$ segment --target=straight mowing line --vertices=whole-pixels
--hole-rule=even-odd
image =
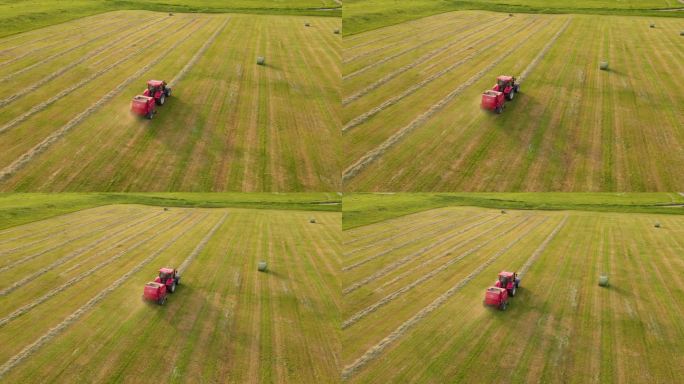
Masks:
[[[158,25],[154,23],[148,23],[148,25],[140,29],[136,29],[132,32],[120,37],[117,36],[113,41],[87,54],[54,72],[44,77],[35,83],[27,87],[23,88],[18,92],[4,99],[0,99],[0,107],[3,107],[8,104],[27,94],[32,92],[50,81],[59,77],[71,69],[91,58],[120,43],[125,39],[133,35],[137,35],[141,32],[154,26],[158,28]],[[144,48],[149,49],[149,45]]]
[[[30,110],[10,121],[1,127],[0,128],[0,134],[10,129],[23,122],[35,114],[43,110],[55,102],[61,99],[76,90],[84,86],[93,80],[101,76],[120,64],[128,60],[141,52],[149,50],[152,46],[156,45],[162,41],[166,36],[162,36],[149,45],[147,45],[121,58],[113,63],[83,79],[79,82],[61,91],[49,99],[34,106]],[[180,27],[176,32],[181,31],[189,25],[193,23],[196,19],[192,19],[187,23]]]
[[[31,65],[26,66],[19,70],[0,78],[0,83],[5,82],[38,66],[44,64],[67,54],[75,50],[104,37],[108,37],[112,35],[129,29],[140,22],[136,21],[135,22],[129,23],[120,28],[113,31],[109,31],[99,35],[96,37],[85,42],[68,49],[59,52],[41,60]],[[144,22],[155,19],[154,17],[142,21]]]
[[[443,109],[449,103],[466,89],[482,78],[488,72],[494,68],[509,56],[504,55],[491,63],[458,87],[449,94],[407,125],[391,136],[380,145],[374,149],[368,152],[343,172],[343,181],[349,181],[364,169],[382,156],[387,151],[399,142],[407,135],[424,124],[431,118]],[[564,25],[549,42],[545,48],[540,52],[539,56],[544,56],[548,50],[557,40],[560,35],[567,27],[572,19],[568,19]],[[529,40],[525,40],[518,43],[513,50],[525,44]],[[530,65],[535,65],[539,61],[535,58]],[[523,74],[528,75],[527,70]]]
[[[426,224],[421,223],[420,225],[415,226],[407,228],[399,233],[393,235],[389,237],[378,240],[366,245],[348,252],[344,253],[344,256],[350,256],[363,250],[368,249],[388,241],[392,240],[396,238],[406,236],[407,231],[412,231],[412,232],[416,229],[424,227],[433,226],[452,219],[451,217],[435,222],[430,222]],[[482,217],[486,216],[489,214],[483,213],[472,218],[475,220]],[[452,221],[451,225],[457,224],[461,224],[460,222],[454,223]],[[462,219],[460,216],[456,219]]]
[[[129,217],[124,219],[116,221],[112,223],[108,223],[104,225],[95,228],[91,231],[89,231],[81,235],[68,239],[49,248],[40,251],[31,255],[29,255],[14,261],[4,266],[0,267],[0,273],[10,269],[14,268],[18,266],[59,248],[70,243],[92,235],[96,233],[101,229],[114,227],[123,223],[128,222]]]
[[[132,269],[112,283],[85,304],[71,314],[59,324],[51,329],[45,334],[11,358],[0,367],[0,379],[8,372],[22,361],[37,351],[46,343],[51,340],[86,313],[109,294],[128,280],[131,276],[139,271],[172,245],[181,237],[191,230],[195,225],[191,225],[182,232],[171,239],[160,248],[142,261]]]
[[[385,101],[379,105],[349,121],[341,130],[345,132],[362,124],[373,116],[426,86],[426,85],[450,72],[493,47],[497,46],[502,43],[498,40],[456,62],[408,88],[401,93]],[[536,22],[538,20],[532,20],[527,24],[518,29],[514,33],[520,32]],[[376,85],[374,84],[367,86],[369,92],[385,83]],[[476,44],[491,38],[488,36],[472,44]],[[551,23],[549,20],[545,26]]]
[[[345,380],[350,378],[366,365],[384,352],[387,347],[405,334],[416,325],[424,318],[443,304],[475,277],[526,236],[534,229],[546,221],[549,218],[545,218],[542,222],[532,227],[522,235],[515,239],[505,247],[495,254],[484,263],[473,271],[469,275],[436,299],[432,303],[421,310],[408,320],[402,324],[389,335],[372,347],[367,350],[364,354],[353,363],[344,367],[342,371],[342,378]]]
[[[444,232],[448,232],[455,228],[459,228],[462,224],[460,221],[444,228],[439,228],[433,231],[427,233],[419,237],[410,240],[393,247],[384,249],[383,251],[375,255],[369,257],[353,264],[342,268],[343,271],[348,271],[356,268],[367,263],[404,247],[411,244],[424,240],[430,237],[436,233],[442,231],[442,235]],[[495,220],[499,216],[495,216],[487,220],[479,223],[483,224],[489,221]]]
[[[372,228],[370,233],[364,233],[353,239],[345,242],[344,241],[343,245],[348,245],[364,240],[375,237],[379,235],[383,235],[390,232],[395,231],[400,231],[405,232],[407,228],[402,227],[403,221],[409,217],[402,217],[397,219],[399,225],[395,227],[388,228],[381,231],[372,231]],[[445,212],[439,213],[437,214],[426,217],[420,217],[419,219],[422,221],[433,220],[450,214],[453,212]],[[419,223],[408,229],[411,229],[429,225],[429,223]],[[394,223],[389,223],[390,226]],[[375,241],[381,241],[376,239]]]
[[[396,70],[391,72],[348,97],[342,100],[343,106],[355,101],[388,82],[403,73],[423,63],[445,51],[455,45],[459,44],[463,47],[463,40],[469,37],[477,34],[490,27],[496,19],[490,19],[490,23],[483,25],[481,29],[472,30],[464,35],[458,37],[458,39],[450,42],[425,54],[416,60]],[[491,38],[491,34],[487,36],[467,45],[474,45]],[[467,46],[457,52],[459,53],[468,50]],[[520,30],[536,21],[534,19]],[[478,53],[486,50],[486,48],[478,51]],[[508,23],[509,19],[503,21]]]
[[[521,222],[503,232],[497,237],[488,240],[462,253],[457,257],[452,259],[418,278],[409,284],[404,286],[371,305],[356,313],[348,319],[342,323],[342,329],[346,329],[371,313],[373,313],[381,307],[391,302],[401,295],[407,292],[417,286],[429,280],[452,265],[460,261],[464,258],[472,254],[514,230],[529,220],[529,216]],[[532,230],[545,221],[543,221],[532,227],[523,235],[518,237],[511,245],[514,244],[528,234]],[[449,254],[449,251],[444,254]],[[452,248],[457,248],[458,246]]]
[[[75,258],[91,250],[103,242],[108,240],[117,235],[133,227],[151,220],[162,214],[161,212],[155,215],[143,219],[143,220],[128,224],[123,228],[113,233],[108,234],[85,246],[57,260],[48,266],[46,267],[42,267],[35,272],[21,279],[0,291],[0,296],[5,296],[18,288],[32,281],[36,278]],[[168,220],[171,217],[168,217],[155,225],[158,225]],[[107,249],[111,249],[123,243],[122,241]],[[137,235],[137,234],[127,237],[126,240]]]
[[[27,304],[1,319],[0,320],[0,328],[39,305],[61,292],[81,281],[92,274],[122,257],[130,251],[152,240],[178,225],[189,218],[192,213],[188,213],[178,221],[163,230],[158,232],[152,236],[144,239],[138,242],[108,259],[96,265],[91,269],[71,279],[62,285],[51,290],[46,294],[28,304]],[[79,266],[85,263],[83,260],[79,265]],[[207,216],[205,215],[202,219]]]
[[[167,51],[172,51],[191,37],[193,33],[190,33],[177,41],[167,50],[162,51],[160,55],[126,79],[115,88],[63,126],[21,156],[11,164],[0,171],[0,184],[5,181],[14,174],[25,167],[34,158],[47,150],[53,144],[69,132],[73,128],[95,112],[106,103],[112,99],[121,92],[129,85],[148,71],[166,57]],[[202,27],[207,24],[206,20]]]
[[[343,294],[347,294],[385,275],[430,250],[440,245],[453,238],[481,225],[482,225],[491,220],[487,220],[487,221],[476,223],[449,236],[441,239],[425,247],[414,253],[408,255],[399,260],[384,267],[384,268],[370,276],[356,282],[343,290]],[[450,248],[449,252],[455,249],[463,246],[506,223],[508,221],[504,221],[479,234],[472,238],[460,243],[455,247]],[[436,259],[437,258],[431,258],[431,259],[422,263],[417,267],[410,270],[412,271],[419,267],[421,267]],[[403,273],[398,277],[391,281],[395,281],[410,271],[408,271]],[[385,283],[383,287],[390,284],[391,283]],[[446,255],[443,252],[439,257]]]
[[[450,31],[446,33],[441,34],[433,38],[414,46],[411,46],[401,51],[374,62],[351,73],[342,76],[343,81],[357,76],[371,69],[379,66],[394,59],[404,55],[415,50],[419,47],[432,43],[446,37],[448,37],[454,32]],[[477,23],[469,24],[464,28],[457,31],[460,31],[466,29]]]

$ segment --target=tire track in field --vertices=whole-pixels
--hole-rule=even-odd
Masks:
[[[0,127],[0,134],[1,134],[10,129],[23,122],[33,115],[42,111],[57,101],[68,95],[74,91],[86,85],[95,79],[105,74],[122,63],[128,60],[142,52],[149,50],[151,46],[159,44],[166,36],[162,36],[149,45],[147,45],[129,54],[124,56],[100,70],[84,78],[80,81],[61,91],[47,100],[36,105],[23,114],[17,117]],[[176,32],[179,32],[198,19],[192,19],[178,29]]]
[[[30,232],[13,238],[7,239],[0,241],[0,245],[7,244],[5,243],[13,242],[29,237],[39,235],[43,235],[47,233],[51,235],[58,233],[65,233],[67,230],[61,229],[55,231],[55,229],[60,228],[71,225],[75,223],[68,221],[65,222],[60,222],[53,226],[49,227],[37,232]],[[117,211],[115,209],[111,209],[107,211],[100,214],[95,220],[99,220],[108,219],[115,215],[108,215]],[[26,229],[24,228],[17,227],[10,231],[1,233],[6,234],[19,230]],[[57,216],[61,218],[69,214]],[[80,213],[78,211],[71,213]],[[50,218],[46,218],[45,220],[52,219]],[[27,224],[33,224],[32,222]],[[65,220],[69,220],[68,218]]]
[[[393,227],[388,228],[381,231],[374,231],[369,233],[363,234],[349,241],[343,242],[343,245],[348,245],[364,240],[375,237],[381,237],[377,235],[383,235],[395,231],[400,231],[404,232],[408,230],[425,227],[430,225],[430,223],[419,223],[414,225],[407,228],[403,227],[399,221],[399,226]],[[440,213],[431,216],[425,217],[420,217],[420,220],[432,220],[437,219],[441,217],[446,216],[451,214],[451,212],[444,212]],[[373,241],[381,241],[381,239],[376,239]],[[404,219],[407,217],[403,217],[399,219]]]
[[[540,225],[544,223],[548,218],[544,218],[540,223],[531,227],[524,233],[505,246],[458,283],[441,295],[430,304],[422,309],[408,320],[403,323],[389,335],[372,347],[367,350],[362,356],[349,365],[345,366],[342,372],[342,379],[346,380],[350,378],[366,365],[384,352],[388,346],[402,337],[412,328],[418,324],[421,320],[441,306],[449,299],[480,273],[489,266]]]
[[[178,40],[170,47],[126,79],[116,87],[100,99],[49,136],[22,155],[12,163],[0,171],[0,183],[5,181],[14,174],[25,166],[38,155],[46,151],[49,147],[88,117],[98,110],[106,103],[115,97],[134,81],[136,80],[165,58],[168,51],[172,51],[193,36],[193,33],[190,33]],[[201,26],[203,27],[207,24],[208,20]]]
[[[230,20],[230,17],[226,17],[224,21],[219,28],[218,27],[211,36],[201,47],[186,64],[179,72],[168,84],[171,88],[183,79],[188,72],[192,69],[197,62],[205,53],[209,46],[211,46],[217,37],[224,29]]]
[[[344,253],[343,256],[350,256],[359,252],[376,246],[383,243],[390,241],[399,237],[405,237],[407,233],[411,233],[420,228],[424,227],[428,227],[435,226],[441,223],[451,220],[453,218],[449,217],[435,222],[426,223],[428,224],[421,223],[412,227],[407,228],[396,234],[389,237],[378,240],[371,243],[355,249],[351,251]],[[459,222],[452,222],[450,226],[449,225],[443,228],[452,228],[457,225],[463,223]],[[475,220],[487,215],[486,212],[485,214],[480,214],[472,218]],[[414,238],[415,239],[424,238],[425,236]],[[460,216],[456,219],[462,219]],[[434,231],[429,233],[434,233]]]
[[[74,224],[70,223],[66,223],[62,226],[67,226],[71,225],[70,227],[46,234],[50,237],[60,234],[66,235],[73,231],[76,232],[82,228],[101,221],[111,219],[112,217],[100,218],[102,217],[97,217],[90,220]],[[4,255],[13,253],[29,247],[46,241],[45,237],[43,237],[38,239],[15,247],[7,250],[0,251],[0,255]],[[125,218],[121,218],[120,216],[114,216],[114,221],[108,223],[113,224],[125,222]],[[40,234],[44,234],[55,228],[48,228],[47,230],[37,233]],[[133,219],[144,215],[145,213],[134,215]],[[34,236],[37,234],[33,233],[26,236]]]
[[[341,77],[343,81],[357,76],[373,68],[377,67],[381,65],[405,54],[414,51],[421,46],[424,46],[449,36],[454,32],[449,30],[447,33],[441,34],[433,38],[420,43],[419,45],[411,46],[403,50],[379,60],[348,74]],[[474,24],[468,24],[465,30]],[[462,29],[456,30],[461,31]]]
[[[421,236],[400,244],[393,247],[384,249],[383,251],[379,253],[357,262],[348,266],[342,268],[343,271],[347,271],[352,270],[369,262],[409,245],[426,239],[438,232],[447,232],[455,228],[460,227],[464,223],[458,222],[443,228],[439,228],[433,231],[431,231]],[[498,218],[498,216],[494,216],[487,220],[480,223],[483,224],[494,219]],[[466,225],[473,224],[471,223],[467,223]],[[487,214],[483,214],[483,216]]]
[[[387,108],[393,105],[424,87],[428,84],[438,79],[492,48],[502,44],[497,40],[460,60],[457,61],[428,77],[415,84],[393,97],[383,102],[379,105],[366,112],[354,118],[342,127],[342,131],[345,132],[362,124],[375,115]],[[384,84],[376,82],[366,87],[367,92],[359,96],[360,97]],[[538,21],[536,20],[531,20],[528,24],[524,25],[513,33],[519,33]],[[488,36],[472,44],[477,44],[491,38]],[[547,26],[550,22],[549,20],[546,24]]]
[[[524,70],[518,78],[518,82],[522,83],[536,67],[543,58],[545,57],[549,50],[553,47],[555,43],[561,35],[567,28],[571,22],[573,18],[568,18],[565,23],[561,28],[548,42],[540,52],[533,60]]]
[[[145,218],[142,220],[127,224],[121,229],[115,232],[108,234],[85,246],[80,248],[57,260],[51,264],[45,267],[41,267],[35,272],[17,281],[11,285],[1,290],[0,291],[0,296],[5,296],[18,288],[31,282],[38,277],[77,257],[93,249],[98,245],[129,229],[153,219],[163,214],[160,212],[155,215]],[[139,233],[136,233],[122,240],[107,248],[107,251],[117,247],[130,239],[139,235]],[[170,216],[155,225],[161,224],[169,220]],[[97,253],[98,254],[104,253],[104,251]]]
[[[0,328],[39,305],[61,292],[86,278],[101,269],[119,259],[131,251],[136,249],[140,246],[162,235],[167,231],[187,220],[192,215],[189,213],[171,225],[151,236],[143,239],[116,254],[110,258],[96,265],[91,269],[73,278],[59,286],[51,290],[46,294],[23,306],[6,316],[0,319]],[[82,261],[77,264],[78,268],[86,262]],[[196,223],[189,227],[193,228]],[[206,216],[197,221],[203,220]]]
[[[101,34],[96,37],[68,49],[59,52],[30,65],[26,66],[19,70],[0,78],[0,83],[5,82],[34,68],[40,65],[44,64],[67,54],[73,51],[96,41],[104,37],[108,37],[120,32],[130,29],[139,23],[139,21],[134,21],[136,22],[129,23],[113,31],[109,31]],[[148,22],[156,18],[156,17],[141,21],[144,22]]]
[[[503,232],[497,237],[488,240],[462,253],[458,256],[452,259],[418,278],[409,284],[395,291],[373,304],[356,313],[342,323],[342,329],[346,329],[368,315],[376,311],[381,307],[388,304],[401,295],[407,292],[417,286],[429,280],[452,265],[458,262],[489,244],[497,240],[501,237],[509,233],[528,221],[531,217],[526,217],[524,220]],[[511,245],[511,246],[521,239],[544,221],[530,228],[522,235],[517,238]],[[444,254],[448,254],[454,249],[461,246],[457,245]]]
[[[407,71],[446,51],[455,45],[463,45],[463,40],[479,33],[489,28],[497,20],[490,20],[488,24],[477,24],[483,28],[472,30],[468,33],[459,37],[459,39],[450,42],[440,47],[428,52],[416,60],[393,71],[387,74],[378,80],[370,84],[364,88],[349,96],[342,101],[343,106],[347,105],[355,101]],[[488,35],[468,45],[474,46],[493,37]],[[516,33],[537,21],[533,19],[517,31],[512,33]],[[466,45],[458,53],[468,50]],[[480,49],[477,53],[486,51],[488,47],[484,49]],[[504,23],[510,21],[508,18]],[[496,44],[500,44],[499,40]],[[474,57],[474,54],[469,56]]]
[[[360,53],[350,57],[343,59],[342,64],[347,64],[356,60],[360,58],[368,56],[376,53],[380,51],[388,49],[405,42],[405,39],[400,39],[392,43],[381,46],[375,49]],[[445,25],[438,25],[431,28],[425,30],[419,31],[423,35],[427,35],[438,29],[445,29]],[[354,48],[349,50],[355,50]],[[395,36],[390,35],[394,38]]]
[[[343,290],[343,294],[348,294],[361,287],[386,275],[397,268],[422,255],[426,252],[448,241],[457,236],[467,232],[472,229],[484,224],[495,219],[496,217],[492,219],[475,223],[433,243],[390,264],[385,266],[380,270],[371,275],[352,284]],[[470,239],[460,243],[455,247],[450,248],[447,253],[455,249],[467,244],[474,240],[508,222],[504,221]],[[431,259],[418,265],[416,268],[424,266],[436,258]],[[404,273],[391,281],[398,280]],[[441,253],[439,257],[445,255],[446,253]],[[390,284],[386,282],[383,286]],[[410,271],[415,270],[413,267]]]
[[[208,242],[213,236],[218,229],[225,221],[228,215],[227,211],[218,222],[214,226],[210,231],[193,250],[177,269],[180,274],[185,271],[189,265],[204,248]]]
[[[449,103],[466,89],[474,84],[509,56],[502,55],[466,81],[460,85],[445,97],[433,105],[426,111],[406,126],[402,128],[387,139],[379,146],[368,152],[343,172],[343,181],[348,181],[353,178],[369,165],[377,160],[404,138],[405,136],[424,124],[431,118],[443,109]],[[572,19],[570,18],[566,22],[546,45],[546,46],[530,64],[536,66],[540,58],[544,56],[549,49],[566,29]],[[523,40],[513,47],[512,51],[516,50],[530,40]],[[530,73],[527,69],[522,73],[526,76]]]
[[[110,228],[128,222],[128,218],[124,218],[95,228],[87,232],[73,238],[70,238],[49,248],[40,251],[31,255],[26,256],[0,267],[0,273],[18,266],[59,248],[70,243],[90,236],[105,228]],[[83,224],[80,227],[87,225]]]
[[[160,26],[155,23],[148,23],[148,25],[142,28],[133,30],[133,32],[129,33],[115,39],[111,42],[87,54],[54,72],[51,73],[29,86],[23,88],[18,92],[10,96],[0,100],[0,108],[36,90],[50,81],[59,77],[71,69],[91,58],[98,55],[103,52],[120,43],[131,36],[136,35],[147,29]],[[161,40],[166,35],[162,34],[159,34],[160,37],[157,41]],[[149,50],[149,45],[146,45],[144,49]]]
[[[160,248],[144,259],[132,269],[127,272],[109,285],[86,303],[38,339],[11,358],[0,367],[0,380],[8,372],[22,361],[34,353],[49,341],[53,339],[69,326],[86,313],[113,291],[124,283],[134,274],[138,272],[163,252],[174,244],[180,238],[194,228],[197,222],[191,225],[168,241]],[[202,219],[206,218],[206,214]]]
[[[563,227],[568,219],[568,215],[566,215],[553,231],[534,252],[530,257],[520,269],[518,275],[521,279],[526,274],[529,269],[542,253],[544,252],[548,245]]]

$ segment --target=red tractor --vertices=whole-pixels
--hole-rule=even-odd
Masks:
[[[509,76],[499,76],[496,83],[491,90],[485,91],[482,95],[481,108],[499,113],[500,113],[504,110],[506,100],[512,100],[520,90],[520,84],[517,82],[515,77]]]
[[[161,268],[159,271],[159,276],[155,277],[155,281],[147,283],[144,288],[143,298],[146,300],[153,301],[162,306],[166,302],[167,294],[175,292],[176,288],[180,281],[180,277],[176,269],[168,268]]]
[[[168,87],[166,82],[162,80],[149,80],[147,83],[147,87],[143,94],[134,97],[131,103],[131,110],[134,114],[145,117],[151,120],[156,113],[156,106],[162,106],[165,102],[166,98],[170,96],[172,91],[170,87]]]
[[[493,286],[487,289],[485,295],[484,304],[488,306],[493,306],[498,308],[501,310],[505,310],[508,305],[508,298],[516,295],[520,282],[517,273],[513,272],[503,271],[500,272],[497,280]]]

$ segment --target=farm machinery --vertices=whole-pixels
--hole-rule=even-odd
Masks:
[[[515,77],[502,75],[498,77],[496,83],[491,90],[485,91],[482,95],[481,108],[486,110],[493,111],[496,113],[501,113],[504,109],[506,100],[510,101],[514,99],[516,93],[520,92],[520,85]]]
[[[485,305],[495,307],[501,310],[506,310],[509,298],[515,296],[520,283],[520,280],[516,272],[503,271],[499,273],[498,278],[494,285],[486,290],[484,302]]]
[[[166,301],[168,293],[174,293],[180,281],[180,277],[177,270],[172,268],[161,268],[158,275],[154,281],[146,283],[144,288],[143,297],[146,300],[155,302],[160,305],[163,305]]]
[[[165,81],[161,80],[149,80],[147,83],[147,87],[142,95],[138,95],[134,97],[131,103],[131,112],[138,116],[142,116],[151,120],[156,113],[156,106],[160,106],[165,104],[166,98],[170,96],[172,91]]]

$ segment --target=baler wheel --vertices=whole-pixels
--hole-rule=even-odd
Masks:
[[[503,302],[500,307],[501,310],[504,311],[507,309],[507,302]]]
[[[503,107],[499,106],[497,107],[496,107],[495,111],[497,114],[501,114],[503,110]]]
[[[166,301],[166,297],[164,297],[160,299],[159,298],[158,303],[160,305],[164,305]]]
[[[147,119],[152,120],[154,115],[154,114],[151,110],[146,116]]]

